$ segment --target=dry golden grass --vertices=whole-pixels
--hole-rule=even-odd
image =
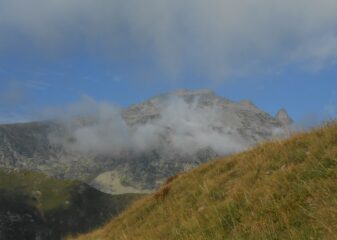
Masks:
[[[171,240],[233,239],[337,239],[337,123],[334,122],[312,132],[297,134],[287,140],[264,143],[251,150],[232,156],[217,160],[180,175],[169,181],[155,193],[137,202],[125,212],[104,227],[88,235],[78,236],[77,240],[103,240],[107,239],[120,240]]]

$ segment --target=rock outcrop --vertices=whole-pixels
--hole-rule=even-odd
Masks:
[[[290,126],[293,122],[293,121],[289,116],[287,112],[284,108],[281,108],[278,112],[275,117],[283,126]]]

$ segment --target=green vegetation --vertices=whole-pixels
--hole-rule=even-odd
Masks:
[[[10,169],[2,169],[0,171],[0,239],[59,239],[63,236],[70,234],[81,233],[97,228],[116,215],[141,195],[131,194],[112,196],[101,192],[81,182],[68,180],[61,180],[49,177],[43,174],[26,170]]]
[[[72,199],[71,193],[74,188],[80,184],[79,182],[68,180],[60,180],[49,177],[43,174],[30,171],[26,170],[20,170],[0,169],[0,189],[5,190],[9,192],[23,192],[31,197],[31,204],[35,205],[40,208],[44,211],[49,211],[58,208],[67,208],[67,203]]]
[[[195,240],[208,239],[212,240],[237,239],[337,239],[337,123],[335,122],[308,133],[297,134],[287,140],[266,142],[255,148],[239,154],[214,161],[171,179],[155,193],[138,201],[129,209],[102,228],[90,234],[79,236],[77,240],[101,240],[105,239],[124,240],[149,240],[154,239]]]

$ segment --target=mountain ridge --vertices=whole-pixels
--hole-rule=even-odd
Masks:
[[[128,189],[133,189],[137,192],[150,192],[168,177],[201,164],[217,156],[239,151],[260,142],[271,138],[278,137],[279,132],[283,132],[284,124],[258,108],[252,103],[247,101],[239,102],[233,102],[225,98],[217,96],[210,90],[191,91],[187,90],[179,90],[174,92],[160,95],[143,102],[121,110],[105,105],[99,105],[87,110],[95,115],[87,115],[83,118],[77,118],[71,121],[64,119],[59,120],[21,124],[0,125],[0,166],[16,168],[25,168],[43,172],[49,175],[60,178],[81,180],[110,193],[118,193],[114,183],[119,182]],[[111,170],[117,174],[108,174]],[[105,176],[112,176],[110,180]]]

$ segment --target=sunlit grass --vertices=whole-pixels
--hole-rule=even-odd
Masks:
[[[220,159],[204,165],[189,172],[181,174],[164,185],[155,193],[137,202],[125,212],[104,227],[88,235],[78,237],[79,240],[95,239],[134,240],[169,239],[176,240],[221,239],[337,239],[337,123],[335,122],[308,133],[299,133],[287,140],[264,143],[251,150],[232,156]]]

